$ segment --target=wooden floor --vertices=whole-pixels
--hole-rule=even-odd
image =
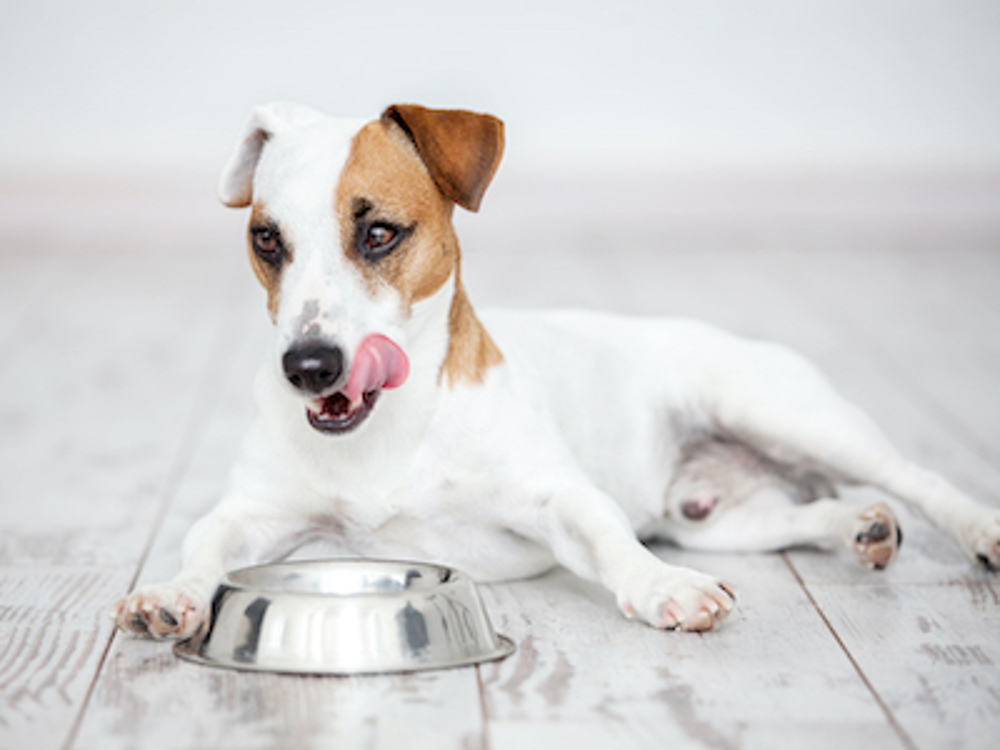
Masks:
[[[0,184],[0,665],[0,748],[494,748],[933,748],[998,747],[1000,732],[1000,578],[975,570],[916,514],[896,504],[907,538],[897,566],[882,574],[862,571],[845,556],[802,551],[760,556],[695,555],[660,546],[657,553],[733,580],[741,592],[739,607],[721,631],[701,636],[658,632],[619,617],[608,594],[563,572],[484,589],[496,627],[518,643],[517,655],[494,665],[407,676],[310,678],[226,672],[178,662],[168,646],[115,635],[106,612],[137,581],[159,580],[175,571],[181,535],[215,500],[252,414],[250,383],[268,334],[263,302],[244,257],[241,215],[215,206],[210,180],[147,186],[38,179]],[[991,175],[835,176],[746,180],[631,176],[534,180],[502,173],[480,216],[460,216],[466,283],[477,305],[601,307],[643,314],[691,315],[797,346],[822,365],[841,389],[867,409],[901,448],[990,505],[1000,504],[1000,180]],[[864,503],[875,495],[855,490],[844,501]]]

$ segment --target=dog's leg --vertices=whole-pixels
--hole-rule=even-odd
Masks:
[[[226,571],[240,566],[279,559],[290,553],[303,542],[307,529],[300,523],[293,523],[285,517],[242,509],[230,498],[194,525],[184,539],[182,571],[167,583],[143,585],[115,604],[110,614],[123,631],[157,638],[187,638],[197,633],[207,622],[211,597],[218,582]]]
[[[812,366],[796,356],[779,349],[756,361],[737,377],[728,377],[727,387],[714,393],[713,418],[724,433],[744,441],[776,461],[813,468],[835,480],[870,485],[915,505],[935,524],[955,540],[969,558],[992,570],[1000,570],[1000,511],[978,505],[943,478],[904,459],[864,413],[838,395]]]
[[[615,595],[620,609],[629,617],[638,617],[654,627],[694,631],[711,630],[731,611],[735,602],[734,588],[696,571],[664,563],[638,542],[623,511],[610,497],[587,484],[583,483],[552,491],[541,509],[541,533],[559,562],[581,577],[601,583]],[[539,527],[533,524],[517,530],[531,536],[538,536]]]
[[[835,499],[824,498],[805,504],[795,504],[777,488],[769,488],[735,505],[721,508],[720,512],[703,521],[665,521],[660,532],[684,548],[723,552],[771,552],[798,546],[807,546],[830,550],[843,547],[852,551],[864,566],[878,570],[884,569],[893,562],[903,537],[893,512],[886,504],[880,503],[861,509]]]

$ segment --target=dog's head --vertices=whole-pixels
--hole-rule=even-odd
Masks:
[[[228,207],[253,207],[249,228],[250,261],[267,293],[269,312],[277,327],[276,366],[287,387],[306,400],[308,421],[319,431],[335,434],[351,431],[369,415],[382,389],[401,386],[407,377],[410,363],[406,350],[415,305],[445,293],[458,270],[458,244],[450,221],[454,203],[475,211],[499,163],[503,146],[502,122],[491,116],[452,110],[432,110],[413,105],[390,106],[378,120],[367,122],[332,119],[304,106],[274,104],[254,110],[221,181],[220,196]]]

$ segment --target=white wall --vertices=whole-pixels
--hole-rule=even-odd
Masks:
[[[239,126],[252,104],[275,99],[300,100],[339,114],[377,114],[385,104],[400,100],[488,110],[508,121],[509,159],[523,165],[540,158],[650,159],[680,163],[891,163],[1000,165],[1000,4],[995,0],[623,0],[606,1],[476,0],[196,1],[0,0],[0,168],[44,166],[102,167],[213,166],[224,161]]]

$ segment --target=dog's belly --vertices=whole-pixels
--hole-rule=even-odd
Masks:
[[[617,500],[637,532],[663,517],[666,494],[685,443],[712,435],[719,428],[710,413],[716,390],[750,358],[762,356],[757,345],[697,320],[665,318],[641,318],[593,312],[487,310],[481,316],[497,342],[520,389],[537,400],[536,409],[548,411],[581,468],[595,484]]]

